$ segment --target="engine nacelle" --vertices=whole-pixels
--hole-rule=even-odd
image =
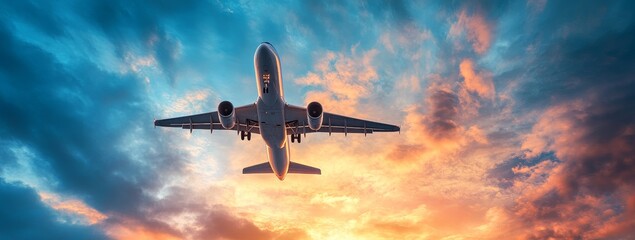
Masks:
[[[232,103],[228,101],[222,101],[218,106],[218,114],[220,121],[221,125],[226,129],[230,129],[234,127],[236,123],[236,120],[234,107]]]
[[[307,113],[308,125],[310,129],[316,131],[320,129],[322,125],[323,119],[323,109],[321,104],[317,102],[312,102],[308,104],[307,109]]]

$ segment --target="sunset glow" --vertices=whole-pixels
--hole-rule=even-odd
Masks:
[[[577,2],[538,0],[507,2],[449,1],[329,2],[191,1],[120,1],[7,1],[0,4],[0,145],[0,239],[492,239],[635,239],[635,22],[633,1]],[[242,168],[267,161],[265,146],[259,134],[244,142],[234,131],[189,130],[177,128],[154,128],[152,120],[215,111],[220,101],[231,101],[236,107],[255,102],[258,91],[254,77],[254,50],[264,40],[272,43],[280,56],[286,102],[302,106],[317,100],[327,112],[399,125],[401,133],[345,134],[310,133],[299,143],[291,143],[291,161],[321,168],[322,175],[288,174],[282,182],[272,174],[242,175]]]

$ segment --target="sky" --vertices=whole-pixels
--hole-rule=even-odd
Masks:
[[[635,4],[631,1],[563,1],[541,0],[517,1],[182,1],[1,1],[0,11],[0,239],[590,239],[635,239],[635,60]],[[257,95],[253,66],[253,52],[262,41],[272,42],[280,55],[286,102],[300,106],[318,100],[326,111],[398,125],[402,132],[365,135],[310,134],[299,144],[291,144],[291,160],[320,168],[323,175],[289,175],[281,182],[273,174],[241,175],[244,167],[267,161],[264,142],[258,136],[244,142],[232,131],[190,131],[153,127],[152,120],[213,111],[225,99],[238,106],[255,102]]]

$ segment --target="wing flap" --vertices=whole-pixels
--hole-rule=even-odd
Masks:
[[[293,134],[303,134],[305,130],[304,130],[306,127],[306,133],[318,132],[329,133],[327,132],[336,133],[364,133],[371,134],[375,131],[372,129],[362,129],[351,127],[343,128],[345,127],[337,126],[332,126],[329,130],[329,126],[327,126],[323,125],[320,129],[316,131],[304,126],[298,127],[297,130],[293,127],[289,127],[287,133],[288,135]]]
[[[242,124],[237,125],[241,131],[245,131],[257,134],[260,134],[259,127],[254,125],[250,125],[244,124],[240,123]],[[210,129],[210,124],[193,124],[191,129]],[[213,128],[213,129],[222,130],[236,130],[236,126],[230,129],[226,129],[219,123],[214,123]],[[184,129],[190,129],[190,125],[188,124],[186,125],[182,125],[183,130]],[[174,127],[178,127],[180,126],[176,126]]]

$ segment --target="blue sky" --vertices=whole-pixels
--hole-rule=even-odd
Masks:
[[[212,1],[6,1],[0,4],[0,189],[0,239],[360,239],[448,239],[517,237],[526,239],[559,238],[632,238],[635,207],[633,148],[635,144],[634,27],[633,5],[628,1],[568,3],[550,0],[465,2],[457,1],[290,2]],[[322,168],[323,176],[292,176],[280,183],[274,176],[243,176],[241,168],[265,161],[263,141],[240,142],[234,133],[207,133],[153,128],[152,119],[215,111],[218,102],[229,100],[237,106],[253,102],[257,96],[253,70],[253,53],[260,42],[271,42],[281,56],[286,101],[300,106],[312,101],[322,102],[326,111],[402,125],[402,134],[376,134],[366,137],[313,135],[292,147],[293,160]]]

